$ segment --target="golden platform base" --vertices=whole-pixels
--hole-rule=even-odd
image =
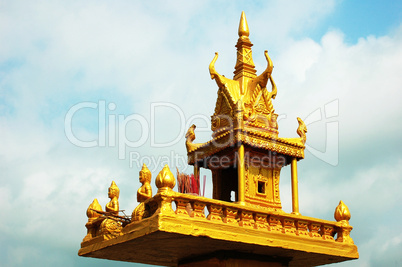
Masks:
[[[336,240],[321,229],[335,228],[337,231],[339,222],[334,222],[281,212],[267,211],[256,211],[252,208],[236,204],[176,193],[158,194],[149,200],[148,204],[155,203],[157,208],[151,216],[140,221],[133,222],[124,227],[120,236],[107,240],[98,236],[81,243],[80,256],[167,266],[187,266],[185,262],[199,261],[214,260],[207,256],[225,252],[253,255],[249,258],[265,257],[265,263],[278,259],[282,266],[313,266],[344,261],[358,258],[357,248],[353,243]],[[220,216],[202,216],[203,212],[189,214],[180,209],[179,205],[175,212],[170,204],[173,197],[176,201],[189,202],[195,208],[201,206],[207,206],[210,211],[212,206],[219,207],[224,211]],[[240,217],[234,220],[225,219],[229,214],[224,210],[230,210],[239,214],[248,213],[253,215],[247,222]],[[265,223],[254,219],[257,215],[265,218]],[[278,225],[272,226],[272,218],[277,218]],[[295,227],[305,222],[309,227]]]

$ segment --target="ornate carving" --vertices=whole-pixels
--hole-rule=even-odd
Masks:
[[[308,223],[307,221],[299,220],[297,222],[297,235],[300,236],[309,237],[308,228]]]
[[[196,201],[192,203],[192,205],[193,211],[190,216],[192,217],[199,218],[205,218],[205,212],[204,214],[205,205],[207,204],[200,202]]]
[[[295,220],[293,219],[288,218],[284,218],[283,221],[283,230],[282,228],[283,233],[292,235],[296,235],[296,233]]]
[[[233,112],[234,99],[232,98],[230,94],[227,94],[228,91],[227,90],[219,89],[218,92],[218,96],[216,104],[214,116],[218,116],[224,114],[228,115],[230,116]]]
[[[233,208],[227,207],[224,210],[224,220],[222,220],[226,223],[232,224],[236,224],[237,225],[238,223],[236,219],[238,212],[238,210]]]
[[[252,59],[252,51],[247,49],[243,49],[242,51],[237,51],[237,59],[238,61],[242,61],[242,63],[251,64],[249,65],[253,64]]]
[[[176,206],[177,207],[175,213],[178,215],[188,216],[191,215],[188,211],[187,207],[189,203],[189,200],[185,199],[177,199],[179,200],[175,200]]]
[[[221,117],[217,116],[213,115],[215,116],[211,116],[211,130],[214,131],[216,131],[219,127],[220,129],[221,124],[220,123],[220,118]]]
[[[276,130],[278,129],[278,125],[277,120],[278,114],[272,113],[270,119],[269,124],[270,122],[270,127],[276,129]]]
[[[247,160],[245,163],[245,194],[246,196],[251,194],[250,192],[250,188],[249,181],[251,176],[252,176],[249,172],[249,165]]]
[[[209,220],[217,222],[222,222],[223,213],[222,208],[222,206],[218,205],[210,204],[206,206],[209,212],[209,214],[207,218]]]
[[[249,155],[250,166],[246,172],[245,179],[245,194],[248,205],[254,205],[259,208],[270,208],[277,211],[281,210],[281,204],[279,194],[279,176],[280,168],[278,169],[263,167],[261,166],[268,166],[269,162],[262,163],[258,161],[253,161],[253,158],[257,158],[260,156],[257,154]]]
[[[321,224],[319,223],[310,223],[309,226],[310,234],[309,232],[310,236],[310,237],[315,238],[321,238],[321,236],[319,232],[321,227]]]
[[[274,202],[281,204],[280,197],[279,189],[280,177],[280,171],[281,169],[277,168],[279,169],[273,169],[273,174],[274,192]]]
[[[122,226],[121,223],[115,220],[107,218],[108,219],[103,220],[100,226],[100,231],[106,240],[114,238],[120,235],[121,235]]]
[[[254,212],[248,211],[243,210],[239,212],[239,220],[240,218],[239,224],[240,226],[248,228],[254,228],[255,220],[254,222],[253,213]]]
[[[282,225],[279,217],[271,215],[268,217],[268,221],[269,225],[271,231],[280,232],[282,232]]]
[[[324,224],[323,226],[322,224],[321,230],[321,234],[323,239],[326,240],[334,241],[333,235],[334,231],[334,227],[332,225],[328,225]]]
[[[255,223],[254,228],[257,229],[267,229],[268,227],[267,219],[267,215],[263,213],[255,213],[254,218]]]

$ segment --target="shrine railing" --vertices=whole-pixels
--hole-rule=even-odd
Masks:
[[[210,221],[213,222],[260,230],[265,231],[316,239],[353,244],[353,241],[349,235],[352,228],[346,219],[342,218],[338,222],[330,221],[275,211],[244,205],[180,193],[171,191],[159,193],[144,203],[147,211],[144,215],[143,219],[149,217],[158,212],[164,214],[170,213],[178,216]]]
[[[252,229],[279,234],[291,235],[306,238],[319,239],[331,242],[337,242],[349,244],[353,244],[353,240],[350,236],[350,231],[354,228],[349,225],[350,213],[346,205],[341,200],[335,211],[335,216],[336,222],[303,216],[298,214],[291,214],[267,208],[250,206],[250,205],[222,201],[188,194],[173,192],[174,184],[174,179],[157,180],[158,193],[152,197],[140,203],[133,211],[131,218],[127,216],[123,217],[109,212],[103,212],[96,198],[87,210],[88,222],[86,225],[88,232],[81,245],[86,246],[95,242],[111,239],[136,229],[137,222],[159,215],[176,216],[193,220],[209,221],[213,223],[225,224],[237,227]]]

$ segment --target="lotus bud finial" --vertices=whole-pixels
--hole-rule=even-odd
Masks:
[[[335,211],[334,216],[334,217],[338,222],[343,220],[348,221],[350,220],[351,216],[350,212],[348,208],[344,203],[342,200],[341,200]]]

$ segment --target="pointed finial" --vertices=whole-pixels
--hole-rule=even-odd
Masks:
[[[94,210],[101,211],[102,211],[102,208],[97,199],[95,198],[91,204],[89,206],[87,210],[87,218],[88,216],[89,220],[92,220],[100,216],[101,214],[94,211]]]
[[[158,193],[164,191],[170,191],[174,188],[176,181],[174,176],[170,170],[167,163],[159,173],[156,178],[155,182],[158,189]]]
[[[239,26],[238,33],[239,37],[244,37],[242,36],[248,37],[249,35],[249,30],[246,18],[244,11],[242,11]]]
[[[256,72],[252,57],[252,52],[251,48],[253,45],[250,40],[248,36],[249,36],[249,30],[244,10],[241,15],[238,33],[239,37],[236,45],[237,51],[237,58],[235,67],[234,76],[233,80],[242,81],[242,84],[247,84],[244,79],[255,78],[256,76]],[[246,89],[241,84],[240,93],[243,95]]]
[[[344,220],[349,221],[351,217],[351,216],[350,212],[348,208],[344,203],[342,200],[341,200],[335,211],[334,216],[334,217],[338,222]]]

